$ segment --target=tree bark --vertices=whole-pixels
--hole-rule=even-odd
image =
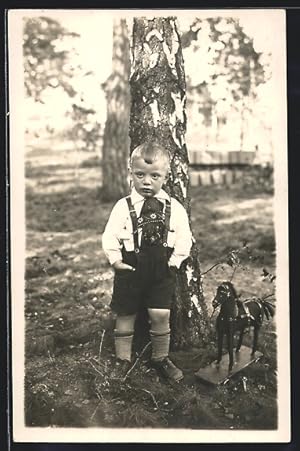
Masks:
[[[185,142],[186,122],[185,106],[186,102],[186,88],[184,66],[180,39],[174,17],[155,17],[151,20],[143,18],[134,18],[133,31],[133,57],[130,81],[131,95],[130,133],[131,143],[131,152],[137,146],[146,140],[153,138],[161,142],[170,153],[171,157],[171,175],[165,189],[184,206],[190,216],[189,176],[188,172],[189,164],[187,150]],[[193,345],[201,345],[208,332],[207,321],[207,309],[204,299],[202,287],[198,249],[194,240],[190,256],[181,267],[177,277],[175,301],[171,313],[171,341],[173,350]]]
[[[113,44],[112,67],[112,73],[104,85],[107,101],[107,118],[104,132],[102,157],[103,173],[102,191],[104,200],[116,200],[128,193],[128,170],[129,140],[128,131],[129,125],[130,103],[129,75],[130,73],[130,52],[127,25],[125,19],[115,19],[113,26]]]

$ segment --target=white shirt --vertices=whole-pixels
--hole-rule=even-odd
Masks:
[[[126,198],[122,198],[117,202],[113,208],[103,234],[102,239],[102,243],[103,249],[111,265],[117,261],[122,259],[122,255],[121,250],[124,245],[125,251],[134,251],[133,231],[131,219]],[[181,264],[189,255],[192,244],[192,236],[186,211],[182,205],[174,198],[171,197],[162,189],[154,196],[165,204],[168,199],[171,204],[170,229],[168,233],[167,240],[168,247],[173,248],[173,252],[169,261],[169,266],[175,266],[179,268]],[[134,188],[131,193],[131,199],[137,215],[139,217],[145,198],[139,194]],[[139,229],[139,245],[141,238],[141,232]]]

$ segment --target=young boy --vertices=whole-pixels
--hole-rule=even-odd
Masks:
[[[142,305],[147,308],[150,321],[150,333],[152,348],[151,364],[165,377],[175,381],[183,379],[183,372],[168,358],[170,339],[170,311],[175,285],[174,272],[189,255],[192,239],[187,214],[183,206],[175,199],[170,197],[162,188],[167,179],[170,163],[168,151],[155,142],[147,142],[137,147],[133,152],[130,159],[130,174],[133,186],[130,196],[120,199],[113,208],[102,238],[103,249],[110,263],[115,270],[115,274],[111,307],[117,314],[116,325],[114,333],[116,357],[115,375],[121,378],[126,374],[131,365],[131,351],[136,315]]]

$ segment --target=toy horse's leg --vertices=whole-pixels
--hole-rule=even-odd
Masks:
[[[244,333],[245,328],[243,327],[240,332],[237,346],[236,348],[236,352],[239,352],[240,349],[242,344]]]
[[[217,355],[217,363],[221,363],[220,362],[222,358],[223,338],[224,332],[221,322],[219,321],[221,320],[217,320],[217,342],[218,346]]]
[[[217,359],[217,363],[221,363],[220,362],[222,359],[223,340],[223,331],[220,331],[218,335],[218,350]]]
[[[255,353],[257,349],[258,340],[258,336],[260,327],[258,324],[255,324],[254,327],[254,331],[253,346],[251,355],[253,356]]]
[[[227,335],[227,340],[229,356],[229,373],[232,369],[234,360],[233,357],[233,325],[231,321],[228,326]]]

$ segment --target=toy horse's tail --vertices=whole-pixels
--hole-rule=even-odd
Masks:
[[[273,304],[266,300],[262,299],[259,300],[261,301],[259,301],[268,320],[275,315],[275,307]]]

